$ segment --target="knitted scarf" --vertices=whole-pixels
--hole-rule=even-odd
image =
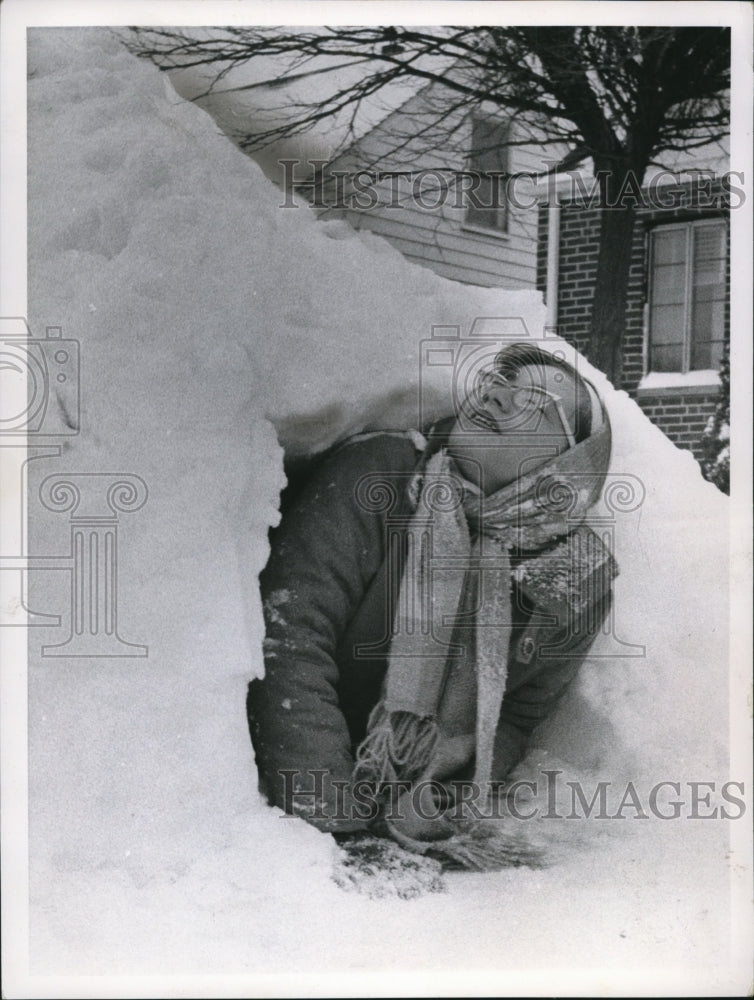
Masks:
[[[556,607],[568,622],[591,602],[595,578],[615,577],[617,569],[610,553],[583,522],[600,495],[610,455],[610,428],[606,421],[592,436],[486,498],[472,491],[454,471],[448,456],[441,450],[429,457],[411,485],[415,509],[408,529],[406,562],[400,585],[383,695],[370,715],[367,734],[357,751],[354,779],[380,783],[401,781],[415,784],[448,778],[474,756],[474,782],[484,793],[490,790],[494,741],[505,688],[512,625],[511,592],[513,578],[537,606]],[[428,825],[420,840],[401,831],[400,823],[385,821],[386,830],[403,846],[419,853],[431,853],[454,865],[476,869],[494,869],[508,864],[537,863],[493,823],[448,820],[449,812]],[[511,552],[516,554],[516,570],[511,571]]]

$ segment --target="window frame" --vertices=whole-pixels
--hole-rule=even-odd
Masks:
[[[728,221],[725,216],[716,215],[712,217],[680,220],[654,225],[648,232],[647,261],[647,287],[644,355],[644,381],[651,377],[660,380],[664,377],[682,376],[686,379],[692,379],[696,373],[702,374],[716,369],[691,368],[693,321],[694,233],[701,228],[721,227],[725,243],[722,260],[725,270],[724,284],[728,284],[725,299],[729,298],[730,293],[727,269],[728,243]],[[685,251],[682,358],[680,369],[659,370],[651,368],[652,352],[652,316],[655,275],[655,239],[657,232],[684,231],[686,240]],[[726,339],[723,327],[722,342]]]
[[[479,209],[466,203],[462,228],[477,233],[495,237],[507,237],[509,230],[509,204],[506,192],[501,204],[493,208]],[[470,147],[467,157],[467,171],[471,173],[488,174],[495,176],[508,173],[510,152],[506,143],[501,145],[500,154],[503,164],[502,171],[486,171],[477,165],[477,158],[480,154],[474,152],[475,127],[478,122],[493,123],[495,127],[500,129],[506,142],[510,136],[511,124],[510,119],[494,112],[486,112],[476,108],[469,116],[470,132]],[[489,217],[495,212],[495,225],[488,225],[484,220]],[[477,213],[488,212],[490,215],[473,218],[469,216],[472,211]]]

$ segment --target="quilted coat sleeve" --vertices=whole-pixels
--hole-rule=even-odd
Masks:
[[[336,660],[337,643],[359,607],[369,585],[381,567],[384,553],[384,516],[366,509],[355,497],[359,481],[371,472],[392,475],[396,465],[412,469],[417,455],[408,440],[382,435],[346,446],[321,463],[284,516],[272,540],[270,558],[260,580],[266,626],[264,679],[250,684],[248,701],[249,721],[263,790],[272,803],[299,815],[323,829],[345,831],[365,828],[369,817],[363,808],[355,810],[348,783],[353,766],[349,731],[338,701],[339,670]]]
[[[528,749],[535,729],[550,716],[572,682],[589,651],[612,605],[612,591],[607,583],[604,592],[593,602],[588,616],[591,623],[588,629],[583,621],[574,623],[569,629],[542,631],[549,639],[540,650],[536,629],[524,634],[524,644],[528,633],[535,652],[530,661],[524,663],[514,655],[509,676],[508,689],[504,698],[495,742],[493,768],[495,780],[503,780],[522,758]],[[551,642],[555,648],[546,648]]]

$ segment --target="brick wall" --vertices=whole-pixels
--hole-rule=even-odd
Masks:
[[[648,417],[678,446],[693,451],[697,459],[701,453],[701,438],[709,416],[713,413],[717,394],[716,388],[680,393],[678,389],[669,390],[639,391],[638,386],[645,373],[644,342],[644,314],[648,291],[647,253],[649,231],[654,225],[724,215],[726,211],[715,205],[694,205],[694,193],[688,184],[680,184],[672,188],[673,208],[638,208],[633,237],[631,268],[629,277],[623,362],[622,388],[635,398]],[[587,207],[582,201],[574,200],[562,203],[560,219],[560,258],[558,300],[558,333],[586,355],[591,315],[592,291],[596,273],[600,217],[600,209]],[[548,230],[548,206],[544,204],[539,208],[537,287],[545,292]],[[719,183],[702,192],[706,201],[724,194]],[[729,337],[729,309],[726,309],[726,333]]]
[[[717,394],[717,389],[710,392],[691,395],[685,394],[673,395],[657,391],[650,395],[644,391],[637,402],[646,415],[679,447],[692,451],[698,460],[702,457],[701,439],[709,418],[714,411]]]

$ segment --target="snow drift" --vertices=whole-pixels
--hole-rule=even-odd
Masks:
[[[720,825],[615,823],[596,835],[590,856],[568,857],[546,872],[508,871],[492,877],[457,876],[444,894],[406,903],[365,900],[342,893],[329,879],[333,848],[328,838],[269,809],[258,798],[244,711],[245,683],[262,672],[262,620],[255,580],[267,557],[267,528],[276,522],[284,452],[307,455],[364,426],[415,425],[421,342],[437,323],[470,330],[475,317],[519,317],[536,336],[544,320],[539,295],[459,286],[411,265],[385,243],[337,222],[321,223],[304,207],[280,210],[281,194],[200,110],[180,99],[155,69],[134,59],[106,29],[34,29],[29,32],[29,321],[36,336],[53,324],[82,343],[82,432],[60,459],[32,462],[31,494],[50,471],[125,471],[142,476],[150,492],[144,509],[123,519],[119,586],[122,635],[149,644],[148,660],[51,660],[37,655],[50,630],[36,629],[30,646],[29,713],[33,970],[40,972],[259,972],[356,968],[452,967],[480,954],[489,968],[524,968],[546,951],[554,964],[578,961],[618,969],[640,961],[691,972],[700,939],[708,978],[727,929]],[[677,450],[629,399],[584,365],[607,400],[614,432],[612,473],[624,492],[611,521],[621,573],[615,585],[615,634],[601,637],[567,704],[541,735],[527,768],[556,764],[572,774],[642,782],[727,779],[727,500],[701,476],[691,455]],[[61,525],[32,503],[32,536],[61,548]],[[435,412],[448,408],[449,375],[435,374],[427,385]],[[68,598],[58,582],[39,581],[37,595],[64,611]]]

